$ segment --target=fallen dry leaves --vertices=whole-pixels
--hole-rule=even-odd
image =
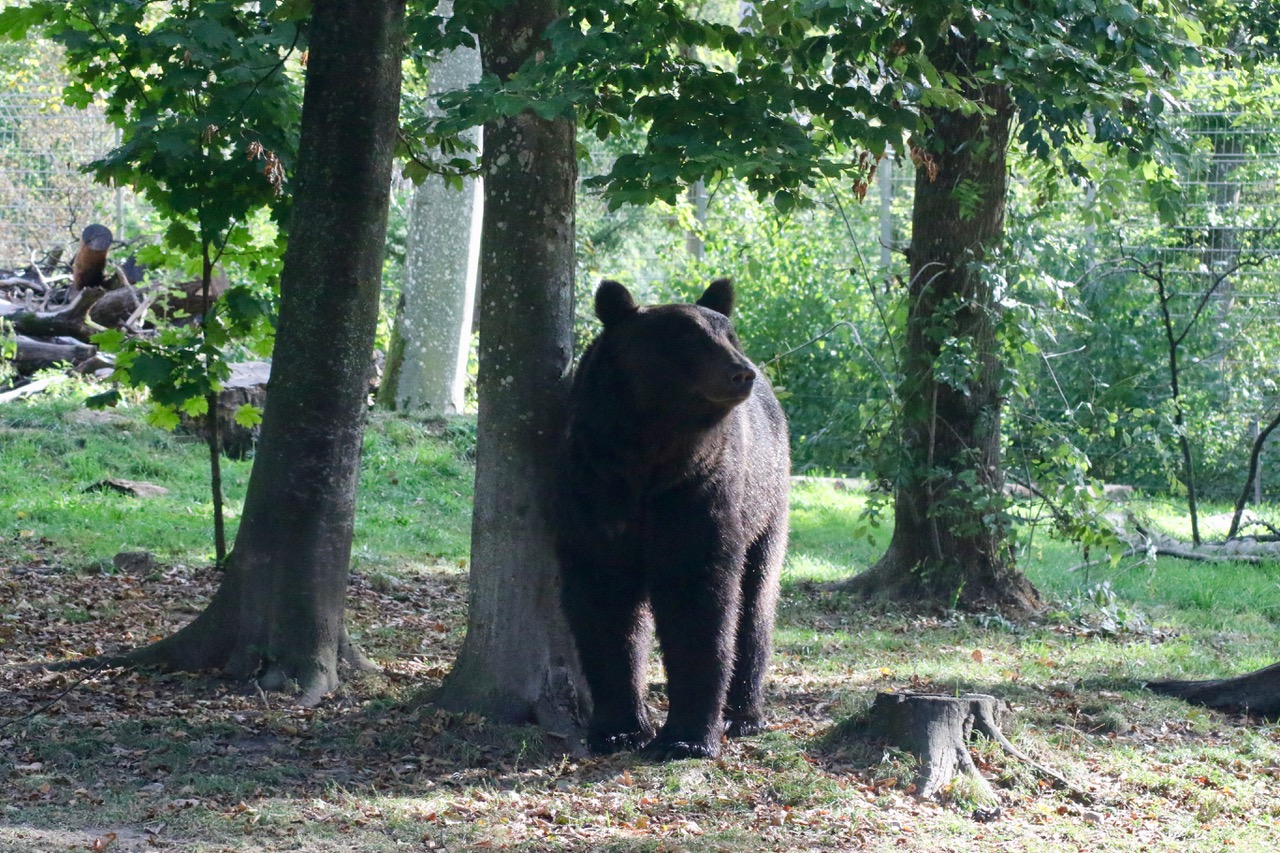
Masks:
[[[999,817],[982,824],[954,806],[918,802],[910,794],[911,769],[890,756],[843,755],[813,747],[830,730],[851,689],[901,688],[922,682],[865,659],[820,674],[798,656],[780,653],[773,669],[771,735],[730,743],[719,761],[650,766],[629,755],[571,761],[531,730],[502,730],[475,716],[444,713],[422,703],[422,691],[438,683],[456,653],[464,621],[465,581],[455,567],[394,579],[353,576],[348,606],[354,637],[385,668],[383,677],[350,681],[317,709],[297,709],[248,685],[186,674],[152,676],[118,669],[54,671],[46,665],[115,651],[167,635],[199,611],[220,579],[210,568],[154,567],[145,574],[62,571],[52,550],[48,562],[0,569],[0,847],[7,820],[63,822],[87,828],[72,845],[29,848],[126,851],[153,849],[242,850],[236,839],[252,838],[255,850],[505,849],[590,851],[606,846],[653,845],[644,849],[822,851],[856,849],[982,850],[1166,849],[1192,824],[1228,837],[1232,826],[1277,824],[1280,798],[1237,793],[1259,777],[1258,762],[1244,759],[1211,774],[1162,750],[1191,741],[1206,750],[1228,750],[1238,721],[1208,733],[1183,721],[1101,735],[1077,729],[1078,699],[1067,686],[1044,691],[1037,713],[1057,719],[1067,744],[1052,759],[1071,762],[1098,802],[1083,806],[1034,781],[1001,782]],[[1133,787],[1105,757],[1110,747],[1149,752],[1157,777],[1190,779],[1186,787]],[[979,662],[996,654],[970,646],[943,650]],[[997,781],[1010,769],[979,757],[979,764]],[[116,816],[108,826],[94,820],[103,813]]]

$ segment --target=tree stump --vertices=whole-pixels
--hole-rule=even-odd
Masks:
[[[986,694],[968,694],[960,696],[924,694],[907,692],[891,693],[882,692],[877,694],[868,718],[867,735],[883,740],[917,756],[923,765],[916,783],[918,797],[934,798],[960,773],[968,774],[993,801],[996,797],[990,786],[980,774],[970,755],[968,744],[975,731],[998,743],[1004,751],[1065,787],[1072,788],[1061,775],[1038,764],[1013,745],[1002,732],[1001,726],[1012,714],[1007,702]]]

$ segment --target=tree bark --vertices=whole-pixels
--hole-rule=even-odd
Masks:
[[[476,282],[480,191],[475,178],[464,178],[461,190],[448,186],[441,177],[433,175],[414,190],[410,206],[405,264],[406,278],[400,298],[378,402],[391,409],[449,416],[463,411]],[[430,69],[428,92],[430,99],[480,81],[479,53],[471,48],[458,48],[442,56]],[[468,132],[469,142],[480,144],[479,130]]]
[[[280,318],[262,434],[248,488],[242,520],[223,580],[207,609],[177,634],[132,654],[135,663],[188,670],[219,668],[235,678],[255,678],[268,690],[296,684],[304,703],[313,703],[339,684],[339,661],[369,665],[349,643],[343,621],[367,385],[378,306],[392,157],[397,127],[405,0],[320,0],[314,4],[292,224],[282,275]]]
[[[876,597],[974,608],[992,606],[1021,615],[1039,608],[1037,592],[1012,563],[1003,503],[1000,435],[1002,367],[996,333],[1000,310],[990,266],[1002,241],[1006,191],[1006,159],[1013,106],[1005,87],[991,85],[966,94],[983,102],[990,111],[971,114],[934,110],[929,116],[932,128],[918,140],[910,259],[909,306],[900,395],[900,458],[896,473],[894,532],[886,553],[870,569],[846,583],[851,590]],[[963,76],[976,53],[972,45],[956,40],[954,57],[934,62]]]
[[[529,112],[485,126],[485,214],[482,232],[477,457],[468,631],[458,659],[435,699],[443,707],[477,711],[500,721],[536,722],[552,732],[568,734],[579,729],[584,692],[573,647],[558,601],[558,571],[549,519],[549,498],[568,395],[572,344],[576,164],[573,121],[563,118],[546,121]],[[484,71],[506,78],[544,47],[540,35],[560,12],[555,0],[506,5],[480,34]]]

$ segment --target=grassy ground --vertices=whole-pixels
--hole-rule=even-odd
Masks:
[[[351,597],[352,633],[385,670],[382,676],[348,684],[318,709],[301,711],[245,685],[183,675],[154,678],[113,670],[84,674],[52,672],[38,665],[138,643],[169,632],[199,609],[218,581],[209,563],[208,508],[200,446],[146,427],[134,411],[88,415],[70,395],[0,408],[0,850],[382,851],[403,850],[734,851],[945,850],[1274,850],[1280,847],[1280,728],[1259,721],[1198,710],[1142,690],[1153,677],[1226,675],[1272,663],[1279,645],[1280,568],[1160,562],[1078,570],[1079,550],[1039,534],[1026,551],[1026,570],[1053,604],[1037,624],[1018,626],[996,618],[868,611],[823,584],[864,567],[883,547],[883,531],[858,532],[862,495],[815,483],[797,488],[770,692],[771,732],[728,746],[721,760],[650,765],[630,756],[572,761],[531,729],[494,726],[477,717],[440,713],[423,701],[457,652],[464,620],[469,489],[468,431],[379,416],[367,439]],[[925,688],[946,692],[983,691],[1008,699],[1017,713],[1008,733],[1022,749],[1065,775],[1085,796],[1054,788],[986,742],[975,745],[976,760],[998,794],[999,818],[977,821],[980,791],[961,782],[941,804],[919,802],[911,795],[912,758],[842,734],[878,690]],[[107,476],[155,482],[171,492],[146,500],[84,489]],[[226,475],[233,512],[243,493],[248,464],[232,463]],[[118,571],[115,553],[146,549],[156,561]],[[1176,527],[1177,518],[1155,506],[1156,521]]]

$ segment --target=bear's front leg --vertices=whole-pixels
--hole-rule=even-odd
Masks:
[[[587,740],[589,749],[598,755],[642,748],[654,738],[654,731],[644,704],[645,668],[649,638],[648,622],[645,617],[642,579],[635,573],[605,572],[585,561],[562,557],[562,603],[578,652],[579,660],[592,697],[592,711]]]
[[[694,507],[675,513],[681,523],[664,524],[657,517],[654,530],[666,534],[645,551],[649,564],[650,602],[666,672],[669,709],[667,720],[646,752],[652,758],[665,759],[718,756],[724,727],[722,718],[733,660],[743,558],[741,537],[727,528],[723,516],[707,507]]]
[[[786,516],[780,512],[768,525],[747,551],[736,637],[734,667],[729,686],[724,715],[727,736],[731,738],[754,735],[766,729],[764,713],[764,680],[771,656],[779,577],[787,533]]]

